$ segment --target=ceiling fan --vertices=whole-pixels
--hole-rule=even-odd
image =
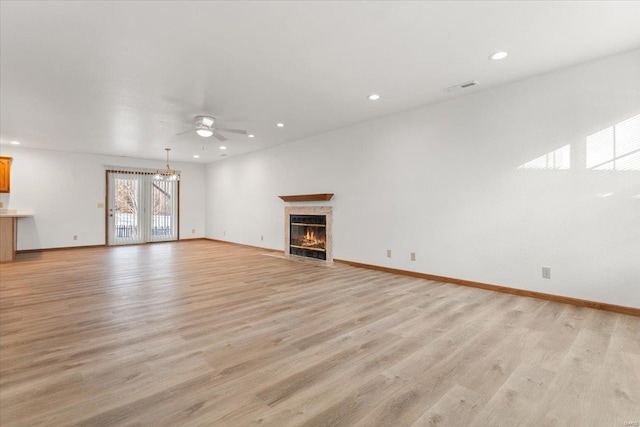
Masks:
[[[215,127],[215,118],[208,116],[195,116],[195,128],[176,134],[177,136],[191,132],[195,132],[202,137],[207,138],[213,135],[217,139],[221,141],[225,141],[228,139],[218,132],[226,132],[247,135],[247,131],[243,130]]]

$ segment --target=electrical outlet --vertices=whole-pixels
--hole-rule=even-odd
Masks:
[[[196,230],[194,229],[192,229],[191,233],[194,234],[195,234]]]
[[[104,203],[98,203],[97,206],[97,208],[104,208]]]
[[[550,268],[548,267],[542,267],[542,278],[549,279],[550,279]]]
[[[227,230],[223,231],[223,236],[226,236],[226,231]]]
[[[73,235],[73,240],[76,241],[78,240],[78,236],[77,235]]]
[[[412,252],[410,257],[411,259],[411,261],[416,261],[416,254],[413,252]]]
[[[387,252],[387,257],[391,258],[392,257],[391,252],[391,250],[389,249],[385,252]]]
[[[261,242],[262,241],[264,240],[264,236],[262,234],[260,237]]]

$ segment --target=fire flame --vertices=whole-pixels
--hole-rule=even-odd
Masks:
[[[302,246],[313,247],[319,247],[317,246],[323,247],[325,242],[321,235],[317,237],[314,230],[310,228],[307,228],[304,235],[302,237]]]
[[[304,238],[304,240],[316,242],[315,232],[313,230],[307,229]]]

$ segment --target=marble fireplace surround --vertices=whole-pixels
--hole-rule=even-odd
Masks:
[[[284,220],[285,228],[284,247],[285,256],[288,258],[294,257],[299,258],[305,258],[292,255],[290,253],[290,215],[326,215],[326,243],[325,247],[326,253],[326,263],[333,263],[332,244],[332,207],[328,206],[285,206],[285,216]],[[317,260],[321,262],[323,260]]]

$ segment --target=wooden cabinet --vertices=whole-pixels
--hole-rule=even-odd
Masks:
[[[16,251],[17,241],[17,235],[16,230],[17,218],[13,217],[0,217],[0,262],[10,262],[14,260]]]
[[[12,157],[8,157],[0,156],[0,193],[10,193],[10,169]]]
[[[17,228],[19,219],[33,216],[31,212],[13,210],[6,213],[0,213],[0,263],[13,261],[15,258],[17,246]]]

